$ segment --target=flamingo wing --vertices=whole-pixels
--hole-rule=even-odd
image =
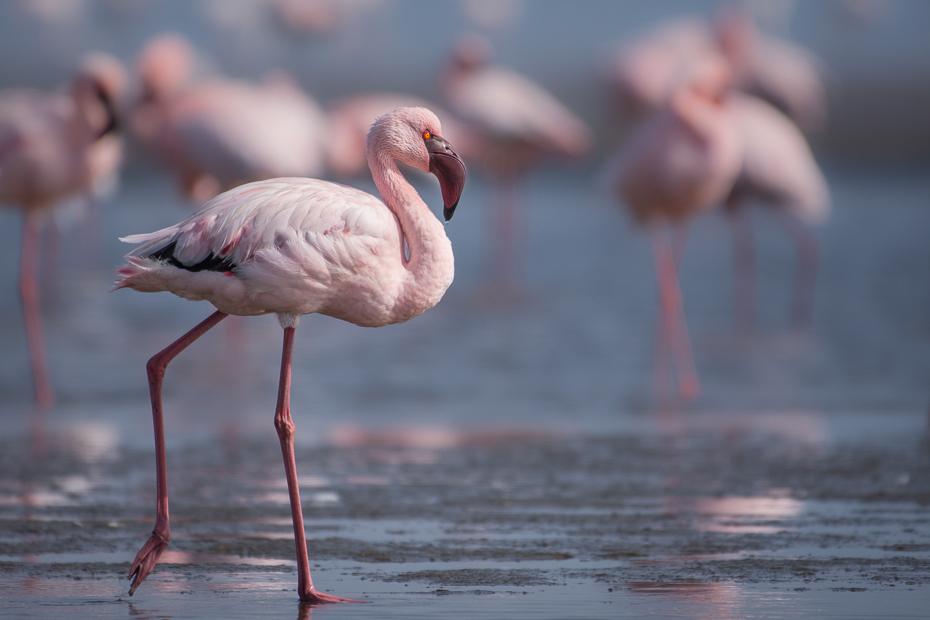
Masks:
[[[380,200],[360,190],[320,180],[297,178],[287,178],[250,183],[219,195],[191,217],[177,225],[152,233],[123,237],[122,241],[142,244],[126,255],[129,264],[118,271],[123,278],[115,285],[148,292],[168,291],[191,300],[208,299],[220,309],[238,314],[259,314],[269,312],[326,312],[328,300],[339,296],[341,286],[353,286],[373,271],[367,267],[400,264],[402,245],[397,219]]]

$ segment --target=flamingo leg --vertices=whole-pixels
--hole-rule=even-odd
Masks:
[[[670,397],[672,392],[671,383],[672,370],[669,366],[669,353],[673,352],[665,322],[661,316],[656,322],[654,360],[654,391],[658,397],[664,399]],[[682,223],[675,227],[671,240],[672,246],[674,265],[677,273],[686,247],[689,230],[687,223]],[[683,316],[681,316],[676,329],[686,328],[683,323]]]
[[[752,333],[755,327],[755,257],[753,237],[750,218],[746,208],[734,205],[728,212],[734,238],[734,289],[736,322],[739,330],[747,334]]]
[[[812,321],[814,296],[819,260],[820,249],[818,240],[812,229],[797,217],[789,213],[785,213],[781,220],[796,246],[798,254],[798,260],[795,281],[794,299],[792,309],[792,323],[798,329],[805,329],[809,327]]]
[[[321,593],[314,588],[310,572],[308,554],[296,470],[294,447],[295,426],[290,413],[290,387],[295,327],[285,327],[280,382],[274,422],[280,441],[284,462],[295,537],[298,569],[298,593],[301,601],[314,604],[324,603],[362,602]]]
[[[129,591],[130,597],[151,572],[170,540],[166,455],[162,399],[162,385],[167,366],[173,358],[228,315],[217,310],[213,314],[166,348],[152,357],[147,363],[147,367],[153,415],[156,455],[157,507],[156,523],[152,535],[137,554],[130,571],[131,586]]]
[[[679,393],[688,400],[696,398],[699,392],[699,383],[695,371],[687,329],[684,317],[680,290],[675,267],[675,253],[668,238],[664,231],[656,229],[653,234],[653,247],[659,283],[660,301],[662,318],[678,373]]]
[[[50,407],[54,401],[46,360],[42,324],[42,315],[38,283],[36,275],[40,241],[40,225],[34,220],[27,218],[24,226],[19,281],[27,340],[32,368],[37,401],[40,408]]]

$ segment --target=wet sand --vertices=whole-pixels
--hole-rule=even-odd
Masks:
[[[602,436],[536,431],[397,432],[336,429],[324,446],[301,448],[298,458],[314,579],[323,590],[372,602],[376,605],[315,609],[312,617],[457,617],[480,613],[482,617],[598,617],[687,612],[709,617],[785,617],[826,607],[830,617],[870,617],[890,604],[896,617],[922,617],[930,584],[930,529],[926,509],[930,495],[927,435],[912,432],[923,420],[907,414],[840,416],[785,414],[739,416],[693,413],[663,415],[658,428],[647,423]],[[2,445],[0,591],[12,617],[46,617],[72,611],[82,617],[114,617],[136,612],[141,617],[280,617],[297,615],[292,533],[278,449],[274,441],[192,442],[169,452],[173,540],[156,571],[132,598],[126,596],[128,564],[152,527],[154,490],[151,453],[128,449],[90,459],[78,449],[80,437],[51,434],[47,458],[31,456],[29,443],[7,441]]]

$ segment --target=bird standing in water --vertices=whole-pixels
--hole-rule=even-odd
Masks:
[[[20,286],[26,331],[38,404],[42,407],[50,406],[54,399],[46,362],[38,285],[36,274],[42,228],[55,206],[81,194],[90,195],[96,184],[116,173],[122,158],[121,142],[113,135],[117,124],[115,106],[125,86],[125,73],[119,61],[105,54],[95,53],[84,58],[67,92],[44,93],[26,89],[11,89],[0,92],[0,202],[18,207],[24,212],[24,227],[21,253]]]
[[[209,300],[217,309],[210,317],[155,356],[147,364],[155,428],[157,471],[157,518],[153,534],[137,555],[131,569],[131,595],[149,574],[170,540],[161,386],[166,367],[176,355],[228,315],[276,314],[285,334],[275,422],[284,458],[298,558],[298,593],[301,600],[312,603],[349,601],[316,591],[311,579],[296,473],[289,393],[294,336],[301,314],[319,313],[370,328],[407,321],[437,304],[453,280],[453,250],[441,224],[399,170],[398,162],[436,175],[441,186],[446,222],[452,217],[465,183],[465,165],[442,135],[439,119],[426,108],[399,108],[380,117],[370,129],[366,157],[383,200],[356,189],[315,179],[285,178],[250,183],[221,194],[184,222],[154,233],[125,237],[124,241],[143,244],[128,255],[116,286],[146,292],[168,291],[191,300]]]
[[[707,57],[697,60],[683,86],[666,105],[641,124],[620,153],[611,171],[614,189],[630,209],[637,221],[652,226],[654,255],[659,285],[661,316],[658,322],[655,351],[657,392],[661,392],[660,383],[667,374],[660,366],[665,352],[664,339],[668,341],[678,371],[679,393],[687,399],[696,398],[699,388],[686,327],[677,273],[676,253],[662,225],[669,223],[682,225],[692,216],[721,204],[731,188],[740,168],[742,153],[737,128],[724,106],[731,79],[729,68],[723,58]]]

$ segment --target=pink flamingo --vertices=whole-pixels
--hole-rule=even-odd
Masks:
[[[439,117],[444,118],[444,135],[452,142],[456,144],[457,152],[467,159],[470,154],[470,146],[467,141],[467,136],[445,112],[433,103],[409,94],[392,92],[370,92],[346,97],[337,100],[327,107],[328,132],[327,153],[327,168],[330,173],[341,178],[356,176],[367,170],[366,149],[366,138],[372,123],[380,116],[399,107],[424,107],[434,111]]]
[[[830,201],[828,185],[802,133],[792,121],[773,106],[758,98],[734,92],[727,98],[726,107],[740,134],[743,151],[742,167],[725,204],[734,217],[736,248],[737,299],[736,304],[738,322],[746,328],[751,328],[754,321],[753,258],[750,229],[744,207],[749,201],[758,200],[776,209],[797,247],[799,257],[796,280],[793,319],[796,326],[803,327],[810,323],[819,251],[818,241],[809,226],[823,221],[829,215]]]
[[[678,371],[679,393],[688,399],[697,397],[699,389],[683,313],[680,289],[678,284],[675,252],[666,234],[657,225],[665,222],[682,223],[695,214],[720,204],[731,188],[741,163],[741,151],[738,133],[724,106],[724,100],[731,78],[728,66],[721,58],[704,57],[698,60],[691,77],[666,106],[642,123],[621,151],[612,170],[614,188],[630,209],[638,222],[653,225],[653,244],[662,310],[661,319],[657,324],[656,355],[656,390],[663,375],[658,366],[663,354],[663,333],[668,339]]]
[[[490,224],[496,234],[488,236],[497,242],[493,263],[499,280],[507,280],[507,271],[513,269],[516,243],[516,214],[515,186],[536,163],[547,157],[579,158],[589,151],[593,142],[590,132],[580,119],[541,87],[515,72],[489,64],[490,44],[486,39],[477,35],[466,35],[459,40],[440,85],[447,104],[470,137],[470,145],[474,147],[476,160],[495,185],[498,196],[493,202]]]
[[[298,558],[298,591],[301,601],[316,603],[348,601],[315,590],[311,579],[296,474],[289,396],[294,333],[301,315],[317,312],[369,328],[407,321],[435,305],[453,280],[453,252],[442,226],[398,169],[397,162],[437,175],[441,185],[446,221],[452,217],[464,185],[465,166],[441,133],[439,118],[425,108],[399,108],[377,119],[368,136],[368,163],[384,202],[356,189],[314,179],[284,178],[251,183],[219,195],[186,221],[158,232],[127,237],[123,241],[143,244],[129,254],[116,288],[128,287],[145,292],[168,291],[190,300],[209,300],[217,309],[211,316],[151,359],[147,365],[152,401],[157,457],[157,518],[153,534],[137,555],[131,569],[131,595],[151,571],[170,540],[161,385],[167,365],[181,351],[229,314],[245,316],[276,313],[285,333],[275,422],[284,458]]]
[[[799,127],[809,132],[819,131],[825,123],[827,107],[826,87],[824,83],[825,69],[821,60],[809,50],[793,42],[762,33],[753,20],[745,11],[730,7],[717,15],[713,28],[719,50],[727,57],[734,72],[734,88],[766,100],[792,119]]]
[[[604,84],[622,116],[627,120],[638,120],[649,115],[666,104],[671,96],[681,85],[683,67],[687,67],[695,58],[715,53],[717,46],[712,33],[704,21],[696,18],[683,18],[660,24],[639,37],[624,44],[608,58],[603,75]]]
[[[626,120],[635,120],[662,106],[678,89],[687,73],[684,69],[697,57],[712,54],[723,54],[731,64],[734,88],[763,98],[782,110],[807,131],[816,131],[822,127],[826,113],[826,90],[823,80],[825,71],[822,62],[810,51],[794,43],[762,33],[750,17],[740,10],[732,9],[721,10],[711,24],[699,18],[685,18],[664,23],[622,46],[608,61],[604,77],[605,84]]]
[[[103,54],[93,54],[86,57],[72,80],[69,92],[45,93],[24,89],[11,89],[0,93],[0,202],[17,206],[24,212],[24,227],[19,277],[26,331],[38,404],[43,407],[51,406],[54,398],[46,362],[41,316],[41,308],[36,272],[41,230],[53,207],[69,198],[89,193],[101,179],[113,175],[121,162],[121,143],[113,134],[116,127],[115,105],[122,92],[125,80],[123,69],[117,60]]]
[[[140,52],[136,68],[142,91],[132,110],[131,127],[134,136],[145,152],[175,172],[185,195],[199,203],[245,182],[285,176],[317,176],[322,172],[325,140],[325,119],[320,107],[283,73],[272,74],[263,84],[214,77],[192,84],[190,79],[195,52],[184,38],[168,33],[153,40]]]

